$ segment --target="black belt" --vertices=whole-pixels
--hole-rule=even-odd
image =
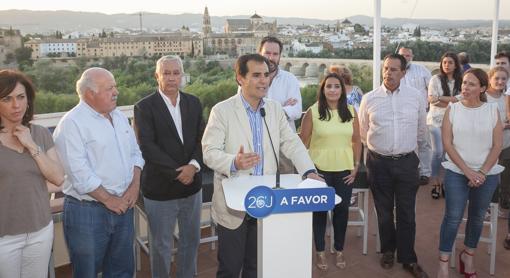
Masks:
[[[80,202],[83,203],[87,203],[97,205],[101,205],[105,206],[100,202],[92,200],[84,200],[86,199],[80,200],[74,197],[69,195],[65,195],[65,198],[68,198],[74,201]]]
[[[374,156],[378,158],[385,159],[397,160],[408,157],[409,156],[415,152],[402,153],[400,154],[390,155],[383,155],[373,151],[370,151]]]

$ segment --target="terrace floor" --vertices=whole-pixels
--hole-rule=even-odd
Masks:
[[[327,254],[330,263],[329,270],[324,272],[313,266],[313,277],[396,277],[412,277],[397,264],[391,270],[385,270],[380,267],[379,262],[380,255],[375,252],[376,241],[375,232],[376,227],[372,200],[370,200],[368,248],[368,255],[362,255],[362,238],[357,236],[357,228],[349,226],[344,253],[347,261],[347,268],[340,270],[334,266],[334,256]],[[421,186],[417,196],[416,218],[417,228],[415,247],[420,263],[430,277],[435,277],[438,263],[438,253],[439,229],[443,215],[444,205],[444,199],[435,200],[430,197],[431,186]],[[496,261],[496,272],[494,277],[510,277],[510,252],[503,248],[502,243],[507,231],[507,219],[498,218],[498,239]],[[210,250],[210,244],[202,244],[199,249],[198,264],[198,278],[210,278],[215,277],[217,266],[216,251]],[[488,245],[480,242],[476,262],[476,268],[478,272],[478,277],[489,277],[489,256],[487,252]],[[150,267],[147,255],[142,255],[142,270],[137,273],[137,277],[150,277]],[[57,268],[56,277],[71,277],[71,269],[69,265]],[[455,270],[451,268],[450,277],[462,277]],[[457,240],[457,255],[462,247],[462,242]]]

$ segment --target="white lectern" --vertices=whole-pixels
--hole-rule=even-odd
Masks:
[[[258,260],[258,278],[280,278],[284,277],[301,278],[308,278],[312,276],[312,212],[300,212],[298,213],[272,214],[265,218],[258,220],[258,228],[257,239],[258,248],[257,252]],[[230,209],[245,211],[244,202],[245,197],[250,190],[256,186],[265,185],[271,187],[275,184],[275,175],[266,175],[264,176],[241,176],[223,180],[223,188],[227,205]],[[302,181],[301,176],[296,174],[291,174],[287,175],[281,175],[281,187],[288,189],[322,187],[326,187],[325,183],[312,180],[308,180]],[[339,196],[335,196],[335,204],[339,203],[341,200]]]

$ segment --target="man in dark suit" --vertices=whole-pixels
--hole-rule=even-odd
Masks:
[[[157,61],[155,74],[158,84],[158,90],[136,103],[134,108],[136,129],[140,146],[146,165],[142,173],[141,185],[144,202],[149,224],[151,241],[150,248],[150,257],[152,277],[169,277],[171,253],[173,246],[173,236],[177,219],[179,230],[179,246],[177,256],[177,277],[189,278],[193,277],[196,267],[196,259],[200,236],[200,216],[202,197],[200,172],[202,160],[201,140],[204,124],[202,114],[202,107],[198,97],[179,91],[183,74],[182,60],[177,56],[164,56]]]

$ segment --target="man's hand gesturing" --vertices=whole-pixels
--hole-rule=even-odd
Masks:
[[[236,169],[240,170],[244,170],[249,169],[255,166],[260,160],[260,158],[258,154],[254,152],[246,153],[244,153],[244,147],[241,145],[235,159],[235,165]]]

